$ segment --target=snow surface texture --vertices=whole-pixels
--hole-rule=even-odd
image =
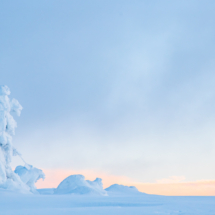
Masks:
[[[22,107],[16,99],[10,100],[8,96],[10,95],[10,89],[6,86],[0,86],[0,188],[3,188],[9,190],[17,191],[25,193],[29,193],[33,189],[34,185],[33,186],[33,180],[31,180],[32,183],[24,183],[21,179],[18,174],[13,171],[10,165],[11,164],[12,156],[21,155],[13,146],[12,141],[12,137],[15,133],[15,129],[17,126],[16,122],[11,114],[13,111],[16,115],[20,116]],[[35,174],[36,169],[35,171],[31,171],[33,175],[29,178],[33,179]],[[41,173],[40,176],[41,178]]]
[[[150,195],[126,196],[118,196],[110,197],[112,196],[79,195],[39,195],[19,194],[6,191],[0,189],[0,214],[3,215],[71,215],[215,215],[215,197],[181,197],[159,196]]]

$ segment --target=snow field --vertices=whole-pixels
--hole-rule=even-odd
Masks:
[[[114,197],[108,196],[82,195],[73,194],[61,195],[46,195],[24,194],[19,194],[7,191],[0,190],[0,215],[5,215],[68,215],[72,214],[77,215],[116,215],[151,215],[155,214],[166,215],[210,215],[215,214],[215,197],[173,197],[149,195],[145,194],[136,196],[118,196]]]

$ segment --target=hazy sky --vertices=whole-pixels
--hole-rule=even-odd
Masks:
[[[28,163],[43,169],[70,169],[74,171],[89,170],[119,176],[126,176],[135,181],[152,183],[172,176],[182,178],[186,181],[206,180],[215,180],[215,36],[215,0],[209,0],[108,0],[104,1],[98,0],[18,0],[0,1],[0,84],[9,86],[12,93],[10,98],[16,98],[23,107],[21,117],[17,118],[18,126],[14,140],[14,144]]]

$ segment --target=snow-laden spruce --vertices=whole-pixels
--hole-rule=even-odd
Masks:
[[[22,168],[25,168],[33,174],[30,176],[28,172],[28,178],[27,182],[31,181],[31,183],[27,183],[20,178],[18,174],[17,174],[12,170],[11,165],[12,156],[21,155],[14,147],[12,143],[12,137],[15,133],[15,129],[18,125],[11,114],[13,111],[19,117],[21,113],[22,107],[16,99],[10,100],[8,96],[10,95],[10,89],[6,86],[0,86],[0,188],[16,191],[20,191],[25,193],[32,192],[36,191],[34,184],[39,178],[44,178],[44,174],[42,171],[27,164]]]

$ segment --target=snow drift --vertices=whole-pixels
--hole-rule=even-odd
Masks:
[[[59,185],[54,191],[54,194],[93,194],[105,196],[107,193],[103,188],[102,179],[98,178],[97,178],[93,181],[85,180],[85,177],[82,175],[71,175],[62,181]]]

